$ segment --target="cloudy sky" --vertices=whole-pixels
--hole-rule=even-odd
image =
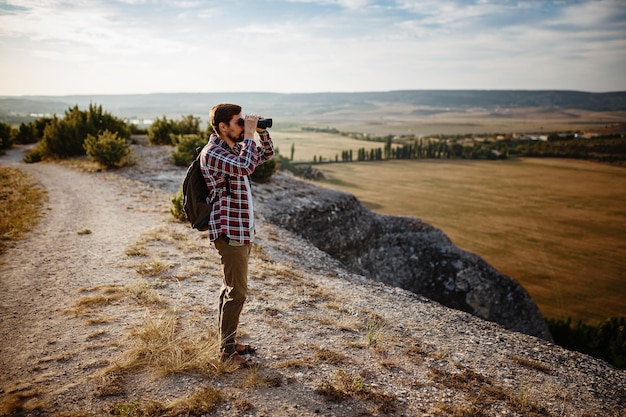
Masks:
[[[406,0],[388,1],[366,0],[106,0],[0,0],[0,95],[38,95],[261,91],[288,93],[303,92],[380,91],[404,89],[565,89],[600,92],[626,90],[626,0],[582,0],[550,1],[528,0]]]

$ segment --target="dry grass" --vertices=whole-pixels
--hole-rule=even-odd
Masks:
[[[441,229],[460,247],[478,254],[503,273],[517,279],[529,292],[545,316],[560,318],[570,316],[588,321],[603,320],[608,317],[626,315],[625,305],[626,289],[622,282],[623,272],[626,268],[626,247],[623,240],[626,235],[626,194],[620,191],[626,189],[626,169],[585,161],[546,159],[524,159],[504,161],[389,161],[374,163],[332,164],[319,166],[329,178],[328,185],[354,194],[371,209],[387,214],[416,216]]]
[[[159,377],[175,374],[195,375],[206,378],[213,378],[223,373],[233,372],[237,367],[221,362],[218,355],[218,339],[215,334],[209,334],[201,321],[193,317],[183,318],[179,312],[161,309],[158,313],[154,311],[146,313],[143,323],[130,333],[134,340],[133,344],[125,350],[124,356],[119,362],[103,370],[97,378],[96,395],[100,397],[127,395],[128,376],[142,372],[153,373]],[[115,404],[111,412],[115,415],[172,416],[185,415],[200,415],[208,413],[224,401],[224,397],[220,391],[211,387],[204,387],[189,396],[178,398],[168,403],[152,402],[122,402]],[[271,386],[271,378],[263,378],[257,373],[252,373],[247,383],[249,387]]]
[[[349,362],[346,356],[338,352],[325,348],[318,348],[315,352],[314,358],[316,362],[321,362],[336,366],[346,365]]]
[[[111,414],[117,416],[136,417],[140,416],[145,417],[166,417],[189,416],[196,416],[205,415],[213,412],[217,406],[225,401],[224,396],[220,390],[208,386],[199,389],[187,397],[179,398],[167,403],[163,403],[156,401],[143,401],[119,402],[114,405]]]
[[[523,415],[532,416],[545,416],[551,414],[539,404],[539,398],[535,398],[533,392],[521,381],[517,393],[497,385],[490,378],[458,365],[462,369],[461,372],[452,372],[439,367],[431,367],[428,377],[435,382],[455,391],[462,393],[466,397],[472,401],[472,411],[479,414],[468,414],[472,415],[481,415],[480,409],[487,408],[500,401],[508,404],[510,408]],[[455,402],[455,404],[442,404],[440,408],[454,415],[464,415],[456,414],[466,407]]]
[[[213,376],[222,372],[230,371],[229,366],[219,360],[217,336],[208,334],[205,327],[198,323],[184,323],[179,313],[171,311],[166,311],[153,318],[153,314],[146,315],[142,326],[132,332],[137,342],[135,346],[127,352],[128,359],[123,367],[131,370],[150,369],[161,375],[167,375],[177,373],[184,373],[202,376]]]
[[[96,312],[107,306],[121,303],[125,300],[132,300],[143,306],[156,305],[162,304],[163,300],[147,281],[139,280],[130,283],[124,286],[116,285],[107,285],[91,288],[83,288],[78,291],[81,293],[93,293],[78,298],[71,309],[66,310],[67,313],[78,315],[84,315]],[[107,323],[113,319],[110,317],[97,317],[88,319],[88,324],[98,324]]]
[[[148,256],[145,242],[139,242],[130,246],[126,249],[125,254],[130,257],[144,257]]]
[[[387,414],[392,413],[396,410],[397,404],[397,399],[395,396],[381,392],[372,390],[367,384],[363,376],[359,375],[351,375],[342,370],[338,370],[330,381],[326,380],[322,381],[316,388],[316,393],[322,395],[330,401],[339,402],[351,398],[356,398],[373,403],[377,411]]]
[[[152,288],[151,284],[146,281],[142,280],[138,280],[128,284],[124,286],[124,290],[127,296],[136,301],[141,305],[154,305],[163,303],[161,296]]]
[[[25,389],[17,387],[18,388],[10,392],[5,393],[4,397],[0,403],[0,415],[4,416],[8,416],[31,415],[26,413],[44,409],[46,405],[37,399],[41,393],[38,389],[31,389],[29,388]]]
[[[143,276],[152,277],[157,276],[165,271],[171,267],[171,265],[167,263],[161,261],[157,259],[153,259],[142,263],[136,268],[136,272]]]
[[[115,294],[99,294],[82,297],[76,301],[74,307],[66,312],[68,312],[77,315],[87,314],[108,305],[114,304],[120,302],[125,296],[121,293],[117,293]]]
[[[551,374],[554,370],[549,366],[545,365],[537,361],[532,360],[512,355],[511,359],[515,362],[530,369],[538,370],[547,374]]]
[[[47,191],[38,186],[37,181],[32,177],[15,168],[7,167],[0,167],[0,255],[4,252],[9,242],[15,241],[22,238],[23,234],[34,227],[41,217],[43,204],[48,198]]]
[[[367,332],[366,336],[368,345],[374,348],[381,348],[383,344],[385,336],[385,326],[384,320],[379,317],[375,316],[368,320],[366,326]]]
[[[127,373],[122,368],[116,365],[109,368],[98,377],[96,388],[96,395],[100,397],[115,396],[126,394],[125,385]]]

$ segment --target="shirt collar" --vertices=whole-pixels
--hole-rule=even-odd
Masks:
[[[231,152],[236,154],[240,153],[242,145],[242,143],[241,142],[237,143],[231,148],[228,144],[227,142],[220,138],[217,134],[213,133],[208,141],[214,145],[220,146],[225,149],[230,151]]]

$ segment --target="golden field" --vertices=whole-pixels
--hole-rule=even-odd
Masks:
[[[546,317],[564,318],[569,316],[587,321],[603,320],[611,316],[626,316],[626,197],[626,169],[585,161],[546,159],[522,159],[506,161],[389,161],[374,163],[330,164],[318,166],[328,178],[326,185],[352,193],[369,208],[380,213],[418,217],[444,231],[457,246],[479,255],[503,273],[516,279],[527,289]]]
[[[516,279],[527,289],[546,317],[555,318],[571,317],[590,322],[600,321],[612,316],[626,316],[626,168],[579,160],[525,158],[501,161],[437,160],[403,160],[315,165],[327,178],[322,185],[352,193],[369,208],[380,213],[418,217],[444,231],[457,246],[479,255],[503,273]],[[397,116],[396,122],[389,121],[379,124],[365,123],[372,118],[327,120],[326,125],[342,131],[364,131],[373,134],[412,132],[457,134],[463,132],[532,132],[585,129],[601,130],[625,116],[620,113],[586,113],[573,117],[574,112],[542,113],[532,111],[504,119],[489,118],[484,115],[458,115],[452,118]],[[272,132],[282,155],[289,157],[292,143],[294,147],[294,161],[312,161],[313,155],[332,160],[343,150],[382,147],[381,143],[360,141],[333,134],[304,132],[294,125]]]

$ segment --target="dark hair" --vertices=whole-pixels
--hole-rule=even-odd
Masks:
[[[210,123],[216,133],[219,134],[219,123],[223,122],[229,124],[233,116],[240,114],[242,110],[241,106],[234,104],[217,104],[211,109],[209,117],[210,117]]]

